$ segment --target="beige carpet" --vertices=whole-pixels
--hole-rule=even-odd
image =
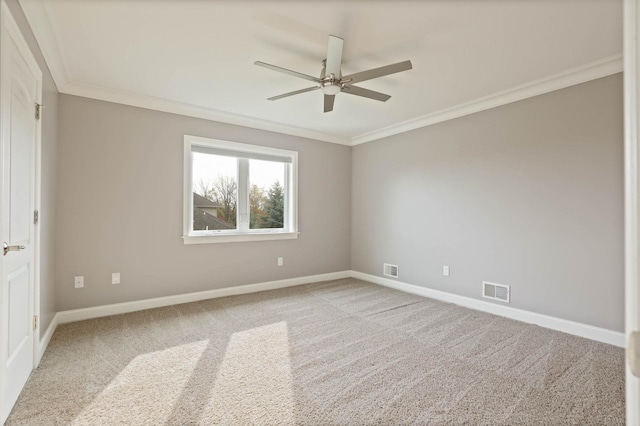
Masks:
[[[351,279],[346,279],[248,295],[223,298],[62,325],[58,328],[38,369],[31,376],[8,421],[7,425],[193,425],[197,424],[262,425],[380,425],[385,424],[454,425],[624,425],[624,357],[622,349]]]

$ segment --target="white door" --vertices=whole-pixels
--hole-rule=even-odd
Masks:
[[[638,115],[640,111],[640,56],[638,52],[640,45],[638,38],[640,31],[640,8],[637,0],[624,0],[624,58],[625,124],[625,283],[627,354],[626,397],[627,425],[640,426],[640,119]]]
[[[0,240],[3,244],[1,259],[2,264],[0,301],[1,305],[1,370],[0,421],[5,421],[29,376],[34,366],[34,267],[35,239],[33,218],[35,202],[36,128],[35,107],[38,94],[38,76],[32,72],[33,62],[23,56],[24,46],[18,47],[23,40],[8,26],[9,18],[6,7],[2,7],[2,55],[0,63],[1,71],[1,143],[0,211],[1,223]]]

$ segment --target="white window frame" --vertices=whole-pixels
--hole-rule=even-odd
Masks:
[[[294,151],[189,135],[184,135],[184,181],[183,240],[184,244],[198,244],[253,241],[295,239],[299,237],[298,224],[298,195],[297,191],[298,171],[298,153]],[[193,196],[192,155],[194,147],[210,148],[264,156],[286,157],[290,159],[290,163],[285,163],[285,181],[283,185],[285,189],[284,212],[284,229],[249,229],[249,158],[238,157],[238,186],[237,217],[238,229],[230,230],[193,230]]]

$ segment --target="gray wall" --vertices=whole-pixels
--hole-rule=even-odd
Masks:
[[[513,307],[623,332],[623,95],[622,78],[619,74],[353,148],[352,200],[352,270],[381,276],[383,261],[399,265],[399,281],[475,298],[480,298],[482,280],[511,285]],[[442,277],[442,265],[451,266],[451,277]]]
[[[317,274],[348,270],[350,266],[351,148],[333,144],[67,95],[59,95],[59,147],[57,309],[64,310]],[[296,240],[217,244],[184,245],[182,241],[183,177],[183,134],[195,135],[299,151],[299,214],[300,238]],[[74,275],[85,275],[85,289],[73,289]],[[121,285],[111,285],[111,272],[121,272]],[[284,267],[276,267],[277,256],[284,256]]]
[[[43,160],[41,222],[42,241],[41,334],[45,330],[56,311],[350,269],[380,276],[383,261],[399,264],[401,281],[479,299],[482,279],[512,285],[512,306],[536,312],[621,331],[623,327],[623,219],[622,80],[620,74],[353,148],[87,99],[59,94],[16,0],[6,0],[44,73]],[[184,246],[180,238],[182,219],[182,137],[185,133],[297,150],[300,154],[300,240]],[[85,289],[73,290],[73,275],[85,275]],[[110,273],[121,272],[123,283],[116,287],[110,284]],[[443,264],[451,266],[451,277],[440,275]],[[275,267],[277,256],[285,256],[285,267]]]
[[[40,50],[17,0],[6,0],[8,6],[43,73],[43,103],[46,107],[43,113],[42,123],[41,152],[42,170],[40,181],[42,196],[40,210],[40,228],[41,236],[40,253],[41,265],[40,304],[40,336],[44,334],[53,317],[57,311],[56,306],[55,278],[56,260],[56,253],[55,249],[56,239],[55,217],[56,209],[57,167],[56,168],[57,157],[58,91]]]

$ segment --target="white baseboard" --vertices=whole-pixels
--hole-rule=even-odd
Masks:
[[[223,297],[257,292],[288,287],[317,282],[341,279],[351,277],[351,271],[342,271],[338,272],[307,276],[282,280],[251,284],[177,295],[107,305],[57,312],[57,324],[62,324],[72,322],[101,317],[126,313],[167,306]]]
[[[576,322],[506,306],[427,288],[402,282],[355,271],[351,271],[351,277],[406,292],[446,302],[516,320],[532,324],[605,343],[625,348],[625,337],[624,333],[610,330]]]
[[[56,313],[50,323],[45,333],[40,340],[39,345],[38,357],[36,362],[36,366],[39,365],[42,358],[59,323],[59,313]]]
[[[580,323],[466,297],[355,271],[342,271],[323,274],[231,287],[150,299],[57,312],[40,341],[38,359],[39,363],[58,325],[71,322],[179,304],[235,295],[245,294],[318,282],[342,279],[351,277],[406,292],[450,303],[551,329],[625,348],[625,337],[623,333]]]

